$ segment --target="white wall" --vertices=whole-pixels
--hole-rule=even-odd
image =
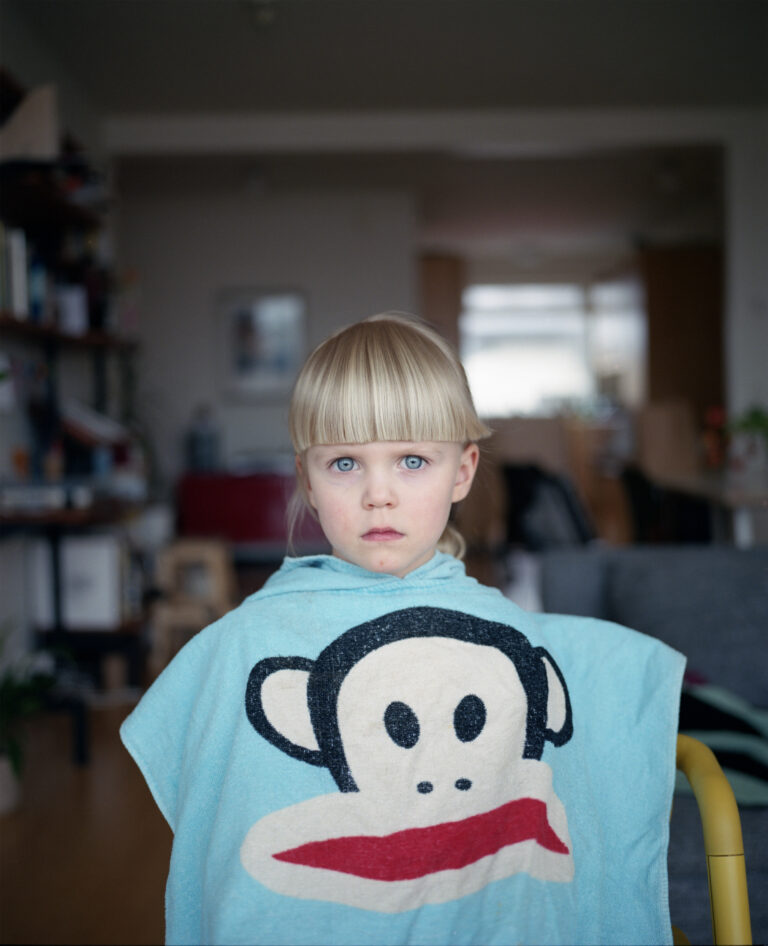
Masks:
[[[726,322],[726,370],[727,402],[731,413],[738,414],[757,403],[768,409],[768,112],[764,111],[760,117],[747,124],[733,138],[727,154],[727,224],[726,245],[727,253]]]
[[[413,210],[407,195],[387,193],[253,193],[236,180],[173,187],[163,194],[150,174],[143,180],[126,180],[117,214],[120,266],[135,268],[141,283],[137,330],[142,344],[139,366],[139,414],[150,430],[161,473],[172,480],[180,471],[183,460],[181,437],[198,402],[212,403],[223,431],[223,451],[225,462],[245,453],[289,451],[286,398],[270,402],[234,401],[224,393],[218,359],[216,293],[229,288],[297,289],[306,294],[309,307],[308,345],[309,349],[338,326],[385,309],[414,309]]]

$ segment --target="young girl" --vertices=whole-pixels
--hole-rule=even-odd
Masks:
[[[666,847],[683,658],[662,644],[620,627],[586,619],[533,615],[467,577],[461,563],[462,541],[448,521],[452,506],[468,494],[478,464],[478,441],[490,433],[476,416],[462,367],[448,345],[421,321],[385,314],[337,332],[311,354],[297,381],[289,415],[301,501],[318,518],[332,554],[287,559],[261,590],[193,639],[152,686],[120,731],[175,835],[166,896],[167,941],[180,943],[357,944],[672,942],[666,895]]]

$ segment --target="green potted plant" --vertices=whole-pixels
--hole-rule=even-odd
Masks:
[[[19,795],[19,779],[23,764],[22,722],[42,706],[45,694],[53,684],[54,678],[46,668],[41,667],[36,655],[31,655],[25,659],[14,661],[3,661],[8,630],[0,633],[0,814],[9,811],[17,806]]]
[[[765,472],[768,468],[768,411],[760,405],[754,405],[733,420],[730,425],[733,438],[731,454],[731,463],[734,468],[747,472]]]

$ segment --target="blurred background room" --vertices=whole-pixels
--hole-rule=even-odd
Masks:
[[[297,368],[310,349],[337,327],[386,309],[417,313],[433,323],[460,351],[479,411],[492,427],[474,490],[456,516],[468,543],[467,571],[529,608],[605,617],[658,636],[687,654],[693,708],[717,692],[755,737],[753,748],[722,743],[743,817],[756,941],[768,939],[768,906],[754,894],[768,884],[768,3],[758,0],[20,0],[0,0],[0,808],[0,938],[1,942],[152,943],[163,937],[163,890],[172,837],[116,733],[122,719],[185,640],[261,586],[286,553],[285,509],[294,483],[286,407]],[[673,920],[696,942],[711,942],[700,830],[682,795],[669,859]],[[308,519],[297,537],[298,553],[325,552],[320,530]],[[685,715],[680,724],[697,733],[705,724]]]

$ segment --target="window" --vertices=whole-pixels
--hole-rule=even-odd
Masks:
[[[643,402],[645,394],[646,338],[647,329],[643,296],[639,282],[626,280],[596,285],[590,291],[591,359],[600,394],[627,407],[637,407]]]
[[[645,337],[641,295],[633,282],[602,284],[589,290],[577,284],[475,285],[465,290],[460,325],[461,353],[478,412],[487,418],[520,414],[551,414],[567,407],[591,411],[607,399],[630,407],[642,398],[643,360]]]

